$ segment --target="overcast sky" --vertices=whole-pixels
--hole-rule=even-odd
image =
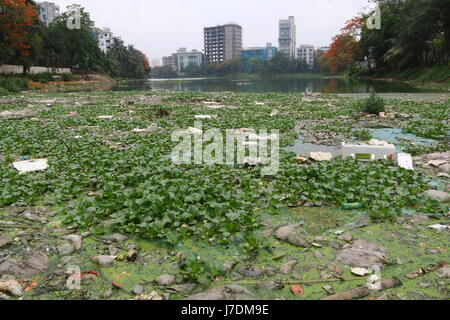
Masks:
[[[369,0],[126,0],[46,0],[58,4],[63,12],[69,4],[77,3],[85,7],[98,27],[108,27],[128,44],[133,44],[137,48],[143,51],[149,56],[150,60],[159,59],[163,56],[169,55],[181,47],[203,50],[203,28],[232,22],[239,24],[243,27],[243,47],[263,46],[269,41],[278,47],[278,19],[285,19],[289,16],[295,16],[297,27],[297,44],[312,44],[316,46],[325,46],[329,44],[331,39],[347,21],[369,5]]]

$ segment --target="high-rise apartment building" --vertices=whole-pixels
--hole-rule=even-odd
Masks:
[[[315,59],[315,47],[312,45],[304,44],[299,47],[297,53],[297,58],[304,61],[312,68],[314,67]]]
[[[99,46],[102,51],[106,53],[109,49],[110,49],[115,37],[109,28],[105,28],[101,29],[102,28],[98,28],[95,30],[95,34],[99,42]]]
[[[279,51],[286,56],[290,58],[296,58],[296,28],[295,19],[292,15],[286,20],[279,20]]]
[[[204,28],[204,45],[205,63],[209,64],[214,63],[220,63],[227,60],[239,57],[242,49],[242,27],[235,24],[228,24],[226,25]]]
[[[162,65],[170,67],[172,70],[177,71],[178,69],[178,57],[176,53],[173,54],[162,58]]]
[[[51,22],[53,22],[54,19],[60,15],[59,8],[60,10],[59,6],[55,5],[54,3],[48,2],[39,2],[38,1],[37,6],[39,10],[39,18],[42,23],[46,26],[48,27]]]

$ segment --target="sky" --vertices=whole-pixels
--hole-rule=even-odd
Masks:
[[[146,53],[149,59],[154,61],[175,52],[179,48],[203,50],[203,28],[228,23],[237,23],[243,27],[243,47],[257,47],[265,46],[268,41],[278,47],[278,21],[292,15],[296,18],[297,32],[297,47],[301,44],[311,44],[317,46],[325,46],[329,45],[333,36],[339,33],[340,28],[350,19],[369,6],[369,0],[164,0],[47,0],[60,6],[60,11],[64,12],[67,6],[74,3],[81,5],[88,11],[98,27],[109,27],[114,34],[121,37],[128,44],[132,44],[138,49]]]

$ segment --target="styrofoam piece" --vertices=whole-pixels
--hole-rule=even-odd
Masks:
[[[412,157],[411,154],[405,153],[399,153],[397,156],[397,158],[398,166],[405,169],[410,170],[414,170]]]
[[[217,118],[217,115],[195,115],[195,119],[208,119]]]
[[[115,117],[113,116],[106,115],[104,116],[98,116],[98,119],[107,120],[111,120]]]
[[[324,152],[311,152],[310,154],[310,158],[314,160],[319,162],[326,161],[331,161],[333,157],[333,155],[332,153]]]
[[[251,133],[250,135],[249,133],[249,139],[252,140],[278,140],[279,138],[279,136],[277,134],[265,135],[260,136],[256,134]]]
[[[384,145],[349,145],[344,142],[342,144],[342,155],[343,159],[351,157],[360,161],[371,161],[391,158],[392,159],[394,158],[396,150],[395,146],[390,144]]]
[[[14,162],[13,163],[14,168],[18,170],[20,174],[28,172],[31,172],[44,170],[48,168],[48,160],[46,159],[32,159],[30,160],[29,160]]]
[[[262,162],[261,158],[258,158],[248,157],[244,159],[243,163],[246,165],[255,166],[261,164]]]

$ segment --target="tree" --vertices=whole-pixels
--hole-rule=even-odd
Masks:
[[[69,67],[76,71],[106,71],[106,60],[105,56],[101,51],[98,45],[98,41],[94,34],[94,22],[90,19],[90,15],[86,12],[84,8],[80,7],[81,19],[81,29],[69,29],[67,26],[67,20],[70,19],[70,12],[74,9],[68,6],[69,12],[64,13],[53,21],[45,34],[44,40],[48,58],[47,65],[55,67]]]
[[[24,65],[24,74],[26,73],[27,67],[31,62],[30,60],[31,50],[30,52],[32,35],[30,29],[37,21],[38,16],[36,7],[33,3],[26,0],[0,0],[0,33],[3,44],[0,49],[3,53],[10,53],[17,63]]]
[[[327,59],[327,65],[331,73],[336,74],[342,72],[346,70],[354,64],[356,54],[360,52],[359,51],[358,41],[351,35],[347,34],[341,34],[334,37],[329,49],[324,55]]]

